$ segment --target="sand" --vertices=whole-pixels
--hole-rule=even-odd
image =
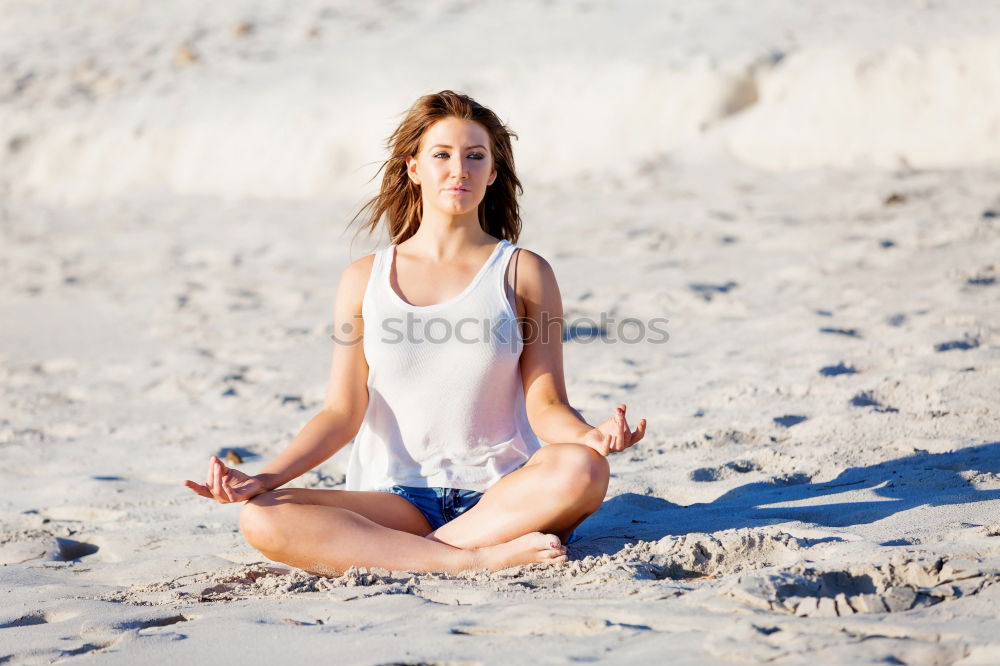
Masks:
[[[1000,86],[997,61],[999,11],[983,3],[680,3],[297,3],[137,3],[114,0],[86,7],[73,2],[5,2],[0,27],[0,64],[8,75],[0,110],[0,399],[0,663],[37,664],[91,657],[131,664],[326,660],[341,663],[841,663],[990,664],[1000,662],[1000,258]],[[238,534],[238,506],[213,505],[180,486],[184,478],[200,479],[208,456],[236,450],[252,474],[291,439],[321,405],[332,346],[329,336],[337,278],[346,264],[385,242],[352,237],[347,222],[366,193],[387,130],[416,94],[449,86],[494,105],[522,137],[516,147],[525,192],[523,245],[549,259],[557,273],[568,318],[579,327],[564,349],[571,401],[591,420],[603,420],[618,401],[650,422],[646,440],[611,458],[613,476],[604,506],[580,527],[565,564],[453,575],[354,569],[337,578],[320,578],[265,560]],[[347,448],[293,485],[343,488]],[[623,319],[665,318],[667,338],[627,343]]]

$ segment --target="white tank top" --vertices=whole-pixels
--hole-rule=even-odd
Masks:
[[[395,245],[377,251],[363,299],[364,350],[369,367],[367,411],[353,444],[346,477],[347,490],[373,490],[395,485],[458,488],[483,492],[502,477],[520,467],[541,447],[527,420],[519,360],[523,346],[522,334],[506,291],[506,269],[516,246],[502,239],[465,291],[443,303],[418,307],[405,302],[389,284]]]

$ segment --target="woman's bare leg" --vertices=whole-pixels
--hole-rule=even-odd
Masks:
[[[248,541],[268,558],[323,575],[338,575],[352,566],[435,572],[456,572],[469,569],[497,570],[530,562],[560,562],[566,559],[557,536],[535,532],[491,548],[463,549],[419,536],[419,531],[429,527],[422,515],[403,498],[387,493],[378,493],[383,514],[390,501],[399,508],[403,530],[386,527],[357,512],[338,506],[304,502],[321,496],[303,494],[310,491],[290,489],[264,493],[246,504],[241,515],[241,527]],[[417,513],[414,517],[399,501]],[[345,493],[351,491],[311,491],[315,492]]]
[[[480,548],[504,543],[522,534],[535,531],[550,532],[564,539],[602,504],[608,487],[610,469],[607,459],[592,449],[583,445],[566,443],[544,446],[521,468],[505,476],[487,491],[475,506],[425,537],[460,548]]]
[[[424,536],[431,532],[431,527],[419,509],[403,497],[391,493],[379,491],[358,491],[315,489],[286,488],[273,491],[272,495],[280,493],[284,503],[336,507],[349,510],[385,527],[418,535]]]

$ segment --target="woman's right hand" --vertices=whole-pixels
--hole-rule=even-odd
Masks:
[[[215,455],[210,458],[207,481],[205,485],[199,484],[190,480],[185,480],[184,485],[199,495],[222,503],[243,502],[267,490],[262,482],[257,477],[248,475],[237,469],[226,467]]]

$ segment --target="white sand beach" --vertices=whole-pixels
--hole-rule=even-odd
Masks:
[[[0,663],[201,663],[486,664],[531,663],[876,663],[986,665],[1000,661],[1000,4],[956,1],[803,3],[790,0],[679,2],[176,2],[3,0],[0,4],[0,465]],[[252,474],[289,442],[322,404],[330,360],[333,302],[342,268],[387,241],[354,236],[347,223],[369,194],[386,136],[417,95],[448,88],[468,93],[494,109],[515,131],[525,228],[519,244],[544,256],[556,270],[572,335],[564,346],[570,399],[590,421],[603,420],[620,401],[649,422],[646,439],[610,459],[613,474],[605,505],[580,527],[565,564],[453,575],[355,569],[338,578],[319,578],[265,560],[238,533],[239,506],[203,501],[180,484],[202,476],[208,456],[236,451]],[[342,488],[349,446],[292,485]],[[637,336],[621,321],[665,319],[666,337]]]

